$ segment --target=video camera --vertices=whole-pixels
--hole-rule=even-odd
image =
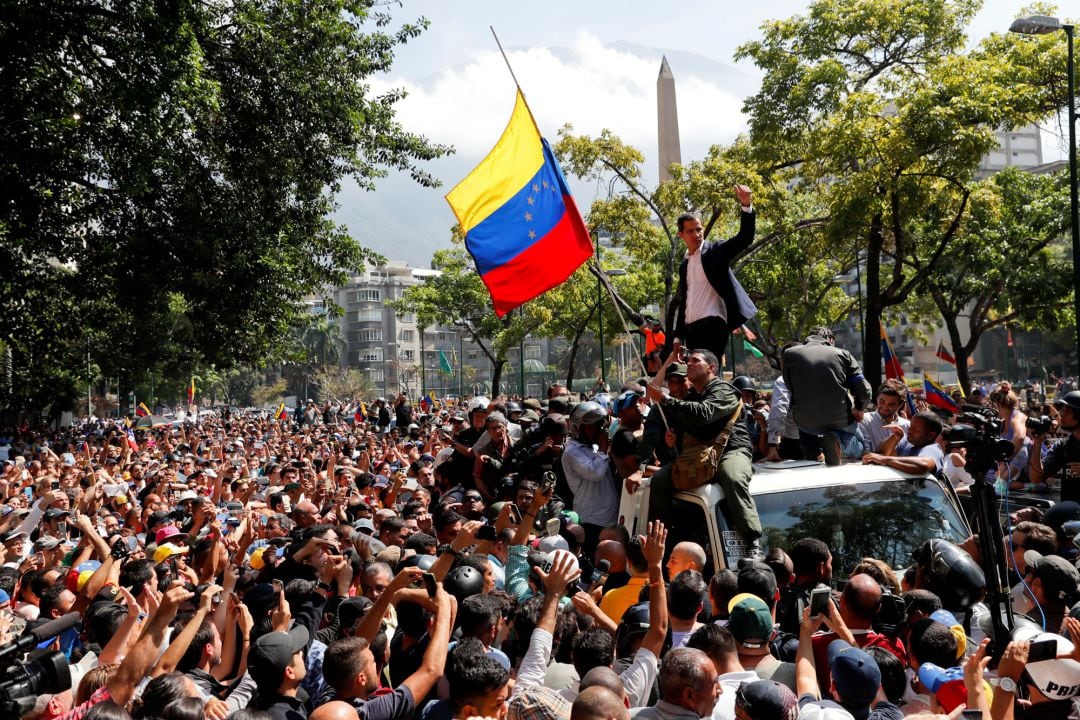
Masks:
[[[38,695],[58,693],[71,688],[71,679],[69,663],[63,652],[35,649],[37,645],[75,626],[80,618],[79,613],[73,612],[27,631],[18,638],[0,647],[0,674],[4,679],[0,681],[0,717],[20,717],[33,710]],[[24,660],[22,654],[30,651]]]
[[[997,462],[1004,462],[1010,459],[1014,452],[1014,446],[1010,441],[1002,439],[1000,435],[1003,425],[1002,421],[995,410],[976,405],[964,404],[958,423],[946,429],[944,433],[947,449],[951,450],[963,448],[967,451],[967,466],[972,477],[981,480],[994,468]]]
[[[1009,591],[1008,572],[1000,540],[1002,529],[996,513],[995,480],[997,463],[1008,461],[1014,454],[1013,443],[1001,437],[1003,424],[995,409],[964,403],[958,423],[947,429],[944,434],[947,448],[951,450],[962,448],[966,450],[966,468],[973,480],[970,491],[974,506],[972,516],[975,531],[979,537],[982,571],[985,587],[985,603],[989,607],[992,621],[992,642],[988,654],[996,664],[1009,640],[1014,621]],[[957,581],[962,573],[962,565],[974,565],[973,562],[940,563],[949,566],[950,571],[940,577],[945,580],[944,589],[954,592],[964,585]],[[1002,484],[1001,493],[1008,493],[1007,487]],[[970,601],[977,598],[963,598]],[[957,605],[967,606],[966,602]]]

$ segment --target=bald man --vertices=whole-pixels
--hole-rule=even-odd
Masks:
[[[575,700],[572,706],[570,720],[630,720],[629,712],[625,705],[616,694],[606,687],[595,685],[582,691]]]
[[[700,573],[704,572],[706,561],[706,553],[700,544],[690,541],[685,541],[677,544],[670,554],[667,566],[669,580],[673,579],[680,573],[686,570],[694,570]]]
[[[594,552],[594,566],[599,566],[600,560],[607,560],[609,564],[608,577],[602,589],[603,592],[626,585],[630,578],[626,568],[627,564],[625,546],[617,540],[601,540]]]
[[[359,720],[357,710],[348,703],[343,701],[331,701],[315,709],[309,717],[309,720]]]
[[[859,648],[880,647],[895,655],[902,663],[906,662],[906,651],[900,638],[892,639],[873,630],[872,621],[881,606],[883,592],[881,586],[871,576],[864,574],[857,574],[850,577],[841,595],[839,605],[839,616],[851,631]],[[838,637],[834,632],[817,633],[813,638],[813,647],[818,678],[819,682],[824,681],[819,687],[827,687],[830,680],[827,650],[829,643]]]
[[[629,701],[626,695],[624,683],[621,678],[611,667],[598,666],[589,670],[580,680],[578,692],[580,693],[591,687],[602,687],[609,690],[622,699],[625,705],[629,708]]]

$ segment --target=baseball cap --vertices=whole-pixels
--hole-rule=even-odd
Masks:
[[[741,684],[736,690],[735,705],[743,709],[748,715],[756,720],[795,720],[799,713],[797,698],[789,688],[775,681],[769,680],[760,680]]]
[[[1054,600],[1068,601],[1076,594],[1080,580],[1080,573],[1073,564],[1062,557],[1055,555],[1044,556],[1033,550],[1029,550],[1024,553],[1024,558],[1026,566],[1035,577],[1040,580],[1044,588]]]
[[[293,656],[307,647],[309,636],[307,629],[302,626],[297,626],[288,631],[273,631],[262,636],[252,644],[249,654],[249,669],[261,693],[265,692],[270,693],[276,692],[281,683],[285,669],[292,663]]]
[[[566,539],[559,535],[554,535],[542,538],[539,543],[538,548],[540,552],[547,553],[551,553],[557,550],[569,551],[569,545]]]
[[[1018,641],[1035,642],[1054,639],[1057,643],[1057,658],[1027,664],[1025,670],[1033,685],[1051,700],[1063,700],[1080,695],[1080,662],[1064,656],[1073,652],[1074,646],[1070,640],[1060,635],[1040,631],[1028,628],[1020,628],[1013,633],[1013,639]]]
[[[193,501],[199,499],[198,494],[190,490],[188,490],[181,493],[177,500],[177,503],[182,503],[188,501]]]
[[[768,607],[763,600],[749,593],[742,593],[733,597],[729,604],[728,628],[737,642],[744,648],[757,650],[769,653],[768,643],[774,632],[774,623]]]
[[[798,714],[798,720],[854,720],[854,716],[841,705],[831,700],[816,700],[802,704]]]
[[[530,409],[525,411],[524,411],[518,419],[518,423],[521,424],[537,423],[541,419],[539,414],[536,410]]]
[[[829,644],[827,654],[830,670],[834,685],[840,696],[848,703],[867,707],[876,695],[881,683],[881,676],[879,668],[871,656],[863,650],[853,646],[845,641],[837,639]]]
[[[375,532],[375,527],[373,521],[368,518],[361,518],[355,522],[353,526],[355,530],[370,535]]]
[[[687,363],[677,362],[669,365],[665,371],[665,379],[676,376],[681,377],[687,377]]]
[[[52,550],[60,545],[60,540],[51,536],[44,535],[40,537],[33,543],[33,551],[43,551]]]
[[[50,508],[45,512],[43,516],[46,521],[54,520],[62,517],[66,517],[70,515],[69,511],[58,508]]]
[[[170,519],[172,516],[170,512],[160,511],[154,511],[149,516],[147,520],[147,525],[148,529],[153,530],[155,526]]]
[[[775,598],[777,587],[776,577],[771,567],[758,560],[749,559],[740,561],[737,583],[737,590],[741,593],[751,593],[767,603]]]
[[[24,538],[28,535],[26,532],[18,529],[14,529],[9,531],[1,536],[0,537],[0,542],[5,543],[18,538]]]
[[[171,543],[165,543],[159,545],[153,553],[153,557],[155,564],[160,564],[164,562],[170,557],[181,554],[187,554],[190,549],[186,547],[182,547]]]
[[[638,401],[641,397],[639,394],[631,390],[628,390],[619,395],[616,399],[613,406],[613,414],[617,415],[621,412],[636,406]]]

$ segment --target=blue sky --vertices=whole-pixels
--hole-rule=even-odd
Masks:
[[[410,95],[398,105],[398,116],[404,127],[456,148],[454,156],[427,165],[444,184],[440,189],[419,188],[406,177],[396,175],[381,181],[375,193],[361,193],[348,186],[339,199],[342,206],[337,216],[363,245],[418,267],[427,267],[434,249],[448,246],[453,217],[442,196],[476,164],[497,139],[513,107],[513,85],[488,28],[495,26],[543,133],[552,140],[562,125],[572,123],[578,132],[594,134],[607,127],[646,153],[646,181],[656,183],[656,129],[655,84],[661,55],[667,53],[675,75],[684,161],[700,157],[711,144],[729,142],[746,127],[741,102],[757,88],[759,74],[753,64],[733,62],[735,47],[758,36],[762,22],[803,12],[807,4],[790,0],[759,0],[738,5],[724,1],[687,0],[673,4],[627,0],[550,0],[540,3],[511,0],[405,0],[389,10],[402,21],[422,15],[432,21],[429,30],[399,49],[391,74],[371,80],[373,91],[405,86]],[[1005,31],[1024,3],[1012,0],[988,0],[969,29],[972,42],[995,31]],[[1065,142],[1056,136],[1064,126],[1053,122],[1044,128],[1044,160],[1064,158]],[[597,188],[574,186],[581,207],[587,208]]]

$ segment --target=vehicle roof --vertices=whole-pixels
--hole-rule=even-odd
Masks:
[[[926,476],[906,474],[886,466],[868,465],[852,462],[830,467],[821,462],[788,460],[776,463],[756,463],[749,490],[753,496],[810,487],[825,487],[887,481]],[[720,485],[707,484],[690,492],[713,502],[718,501],[721,494]]]

